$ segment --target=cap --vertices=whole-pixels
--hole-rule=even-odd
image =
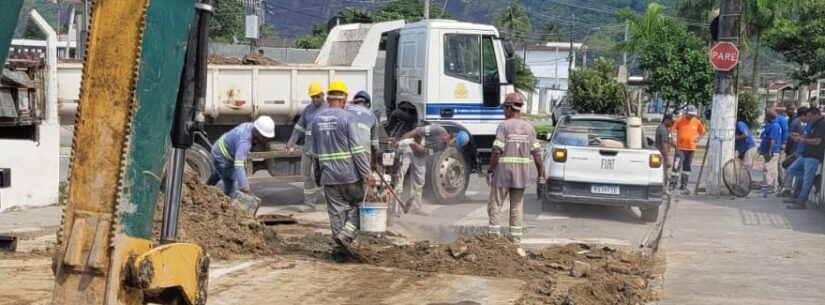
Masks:
[[[368,92],[361,90],[356,93],[352,101],[352,103],[367,103],[371,104],[371,98]]]
[[[461,149],[464,146],[469,143],[470,139],[470,135],[466,131],[462,130],[455,135],[455,145],[457,149]]]
[[[688,105],[685,110],[686,113],[690,115],[697,115],[698,113],[698,112],[697,108],[693,105]]]

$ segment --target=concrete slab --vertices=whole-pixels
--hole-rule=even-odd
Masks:
[[[737,200],[693,197],[674,201],[670,222],[666,227],[664,241],[667,264],[667,270],[664,276],[664,298],[659,304],[667,305],[716,304],[747,304],[751,305],[772,304],[822,304],[825,297],[825,234],[825,214],[816,209],[800,210],[787,210],[778,198],[750,198]]]

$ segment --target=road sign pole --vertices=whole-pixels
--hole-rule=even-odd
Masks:
[[[739,37],[741,6],[741,0],[721,0],[718,37],[720,42],[712,48],[710,56],[712,62],[717,70],[714,82],[714,90],[712,106],[712,113],[708,146],[708,155],[709,161],[708,178],[704,179],[708,195],[728,195],[728,191],[721,183],[722,168],[720,165],[735,157],[734,153],[736,116],[737,110],[737,89],[739,52],[734,46],[739,43]],[[733,43],[733,48],[729,45]]]

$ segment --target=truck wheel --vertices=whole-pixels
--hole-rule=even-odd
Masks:
[[[444,204],[458,201],[463,197],[469,182],[470,169],[459,152],[454,148],[450,147],[443,151],[436,153],[433,158],[429,173],[429,182],[434,199],[439,203]]]
[[[641,214],[641,219],[646,222],[655,222],[658,220],[660,208],[659,206],[655,206],[657,207],[644,208],[640,208]]]
[[[199,176],[201,180],[205,182],[209,177],[211,173],[211,155],[210,151],[198,143],[194,143],[191,148],[186,150],[185,161],[189,168],[195,172]]]

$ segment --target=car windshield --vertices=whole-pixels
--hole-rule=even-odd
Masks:
[[[554,134],[553,141],[554,144],[574,146],[598,146],[603,145],[605,141],[614,141],[619,142],[624,145],[626,138],[626,128],[624,122],[601,120],[570,120]]]

